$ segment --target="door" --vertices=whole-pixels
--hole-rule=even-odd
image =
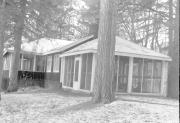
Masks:
[[[75,58],[74,65],[74,70],[73,83],[73,88],[77,90],[78,89],[80,88],[80,57],[76,57],[78,58]]]

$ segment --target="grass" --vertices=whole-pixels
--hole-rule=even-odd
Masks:
[[[91,102],[91,98],[88,94],[76,93],[59,89],[60,90],[55,90],[35,88],[28,89],[23,89],[15,93],[6,94],[2,94],[2,100],[0,103],[0,123],[45,123],[43,122],[50,123],[110,123],[108,122],[117,123],[141,123],[148,122],[152,123],[156,122],[163,123],[179,123],[179,104],[178,100],[169,99],[152,97],[146,97],[127,95],[118,95],[116,100],[110,104],[95,104]]]

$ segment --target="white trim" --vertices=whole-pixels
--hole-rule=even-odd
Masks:
[[[140,54],[132,53],[119,52],[115,51],[115,55],[122,56],[134,57],[141,58],[149,59],[160,60],[168,61],[172,61],[172,59],[170,57],[166,56],[167,57],[156,56],[144,55]],[[97,50],[95,49],[90,49],[86,50],[81,50],[72,52],[68,52],[61,55],[60,57],[74,55],[82,54],[87,53],[97,53]]]
[[[135,57],[140,58],[149,59],[160,60],[171,61],[171,58],[167,58],[156,56],[142,55],[140,54],[130,53],[116,52],[115,51],[115,55],[126,56],[131,57]]]
[[[143,93],[142,90],[143,90],[142,87],[143,89],[144,76],[144,59],[141,60],[143,60],[142,69],[142,73],[141,84],[141,88],[140,92]]]
[[[116,85],[116,92],[118,92],[119,81],[118,83],[119,79],[119,66],[120,56],[117,56],[118,60],[117,58],[117,72]]]
[[[155,63],[153,59],[152,61],[152,71],[151,75],[152,73],[151,78],[151,92],[153,92],[153,82],[154,78],[153,80],[154,74],[153,76],[154,72],[154,65]]]
[[[81,74],[82,60],[82,55],[78,56],[76,56],[74,62],[74,70],[73,83],[73,87],[75,90],[79,90],[80,88]],[[78,70],[79,68],[78,73],[78,81],[74,81],[75,77],[75,71],[76,65],[76,61],[79,61],[79,66]]]
[[[21,70],[23,70],[24,62],[24,56],[25,55],[21,54]]]
[[[36,63],[37,59],[35,54],[34,56],[33,63],[33,71],[36,71]]]
[[[96,56],[97,57],[95,53],[93,53],[92,62],[92,67],[91,80],[91,86],[90,91],[93,92],[94,80],[95,80],[95,76],[96,62],[96,58],[97,60]]]
[[[13,54],[11,52],[10,57],[10,61],[9,74],[9,78],[11,75],[10,76],[11,72],[10,73],[11,70],[13,58]]]
[[[132,87],[133,73],[133,62],[134,58],[133,57],[129,57],[129,65],[128,78],[128,86],[127,93],[131,93],[132,91]]]
[[[60,69],[61,73],[59,74],[61,74],[60,78],[60,82],[62,82],[62,87],[64,83],[64,79],[65,65],[65,57],[62,57],[61,60],[61,71]]]
[[[168,62],[164,61],[162,61],[162,68],[161,81],[161,92],[160,92],[162,96],[167,96],[167,89],[168,81],[167,83],[168,75]]]

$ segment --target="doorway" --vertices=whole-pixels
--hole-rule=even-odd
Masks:
[[[80,77],[80,57],[76,57],[74,61],[74,70],[73,83],[73,88],[75,89],[79,89]]]

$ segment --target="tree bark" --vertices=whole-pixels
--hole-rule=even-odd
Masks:
[[[12,60],[12,64],[10,70],[10,78],[9,85],[7,91],[10,92],[17,91],[18,89],[18,82],[17,82],[19,66],[20,58],[21,45],[22,39],[22,34],[24,26],[24,20],[25,10],[26,0],[22,0],[20,1],[21,7],[21,14],[19,14],[15,16],[15,20],[16,24],[14,30],[14,40],[15,38],[14,46],[14,50]]]
[[[168,80],[169,84],[168,89],[168,93],[170,94],[169,96],[177,98],[179,98],[179,1],[177,0],[176,15],[174,26],[175,27],[174,32],[174,36],[171,36],[175,38],[171,41],[170,42],[169,50],[170,54],[169,55],[171,56],[172,60],[170,63],[169,67],[169,71],[168,74],[169,72]]]
[[[100,20],[99,24],[98,41],[97,60],[96,68],[95,73],[95,79],[93,91],[94,92],[93,101],[96,102],[109,103],[113,101],[114,97],[114,93],[112,87],[113,78],[114,72],[114,62],[115,42],[115,31],[116,27],[115,26],[116,6],[115,0],[101,0],[100,3]]]
[[[4,45],[3,47],[4,41],[4,35],[5,21],[5,0],[3,0],[0,6],[0,101],[1,99],[1,94],[2,88],[1,88],[3,77],[3,60],[4,62],[3,57],[3,53]]]

